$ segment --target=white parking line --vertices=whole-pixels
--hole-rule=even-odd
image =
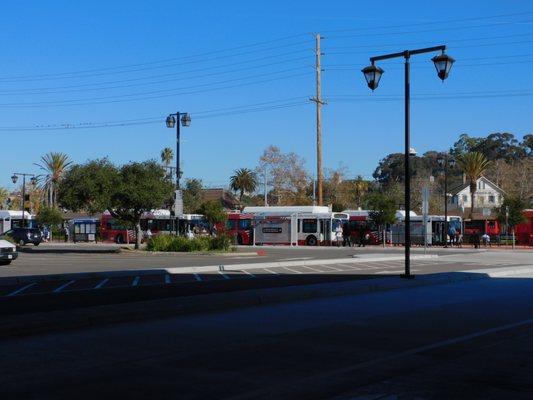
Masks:
[[[171,275],[167,274],[165,276],[165,284],[169,284],[171,281],[170,276]]]
[[[248,271],[245,268],[244,270],[240,270],[244,273],[248,275],[252,278],[253,278],[257,277],[252,273]]]
[[[202,281],[202,280],[201,276],[197,273],[194,273],[194,274],[196,281]]]
[[[287,267],[282,267],[282,268],[287,270],[293,273],[298,274],[302,274],[302,272],[295,270],[292,269]]]
[[[321,265],[322,268],[325,268],[330,270],[330,272],[333,271],[342,271],[344,270],[328,265]]]
[[[224,277],[224,279],[230,279],[230,278],[226,273],[225,275],[222,271],[218,271],[220,275]]]
[[[95,286],[94,289],[99,289],[103,287],[109,280],[110,279],[106,278],[104,279]]]
[[[264,268],[264,270],[270,273],[275,275],[279,275],[279,273],[270,269],[266,268]]]
[[[54,293],[58,293],[62,291],[64,289],[76,281],[74,280],[72,280],[65,283],[54,290],[53,291]]]
[[[136,286],[138,285],[140,280],[140,276],[137,276],[133,279],[132,286]]]
[[[324,273],[324,271],[319,269],[313,268],[309,266],[303,266],[300,268],[306,268],[311,270],[315,272],[322,273]],[[322,265],[319,265],[319,267],[322,267]]]
[[[37,284],[36,282],[33,282],[18,289],[6,295],[6,297],[14,296],[33,286]]]

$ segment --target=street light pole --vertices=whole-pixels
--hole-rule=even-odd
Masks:
[[[21,212],[22,210],[22,226],[24,229],[25,225],[25,200],[26,176],[32,177],[31,178],[31,180],[32,184],[36,184],[37,180],[36,181],[36,177],[34,174],[22,173],[17,173],[15,172],[12,176],[11,178],[13,183],[16,184],[17,181],[19,176],[22,176],[23,180],[22,187]]]
[[[181,174],[180,167],[180,125],[186,127],[190,126],[191,119],[188,113],[183,113],[178,111],[174,114],[169,114],[166,120],[166,126],[169,128],[173,128],[176,124],[176,180],[175,205],[182,201],[180,186],[180,178]],[[176,233],[179,234],[179,225],[177,222],[176,227]],[[179,215],[175,215],[176,219],[177,219]],[[182,214],[183,210],[180,211]],[[176,209],[175,212],[177,214]]]
[[[411,187],[410,182],[410,156],[411,152],[410,143],[410,57],[414,55],[438,51],[443,53],[432,58],[439,77],[442,80],[446,79],[453,63],[454,59],[445,54],[446,46],[442,45],[433,47],[405,51],[378,56],[370,58],[371,66],[365,67],[362,71],[369,87],[372,91],[377,88],[384,70],[374,64],[377,61],[403,57],[405,62],[404,70],[405,86],[405,145],[404,154],[405,196],[405,272],[403,277],[408,278],[412,278],[410,267],[410,249],[411,245],[410,218],[410,191]]]

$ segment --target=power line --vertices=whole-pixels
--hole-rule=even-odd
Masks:
[[[452,23],[474,21],[479,20],[500,18],[507,17],[513,17],[520,16],[529,15],[533,14],[533,11],[527,11],[525,12],[513,13],[492,15],[490,16],[472,17],[459,19],[443,20],[445,21],[439,20],[439,24],[447,24]],[[435,20],[430,22],[426,22],[414,23],[391,26],[380,26],[371,28],[372,30],[385,29],[392,29],[409,27],[418,26],[422,26],[435,25]],[[349,28],[347,29],[343,29],[322,31],[322,33],[343,32],[365,31],[370,28]]]
[[[21,76],[0,78],[0,82],[20,82],[67,79],[91,78],[92,77],[121,74],[158,69],[169,68],[178,65],[178,66],[203,63],[233,57],[239,57],[245,55],[253,54],[295,45],[300,44],[308,43],[308,41],[302,41],[297,43],[293,43],[288,45],[250,51],[196,60],[188,61],[183,61],[183,58],[177,58],[178,62],[164,65],[123,70],[114,70],[119,68],[120,67],[111,68],[114,71],[101,72],[81,73],[72,72],[68,73]],[[110,68],[104,68],[99,71],[106,71]],[[91,71],[98,71],[100,69],[95,69]],[[290,52],[289,54],[294,54],[294,52]]]
[[[161,115],[131,119],[97,122],[62,123],[58,124],[41,124],[30,126],[6,126],[0,127],[0,131],[40,131],[78,129],[90,129],[120,126],[124,126],[141,125],[155,123],[162,124],[166,116]],[[195,120],[209,118],[216,116],[238,114],[242,112],[250,112],[260,110],[276,109],[281,107],[285,108],[292,105],[307,104],[307,96],[299,96],[295,97],[274,100],[244,105],[219,108],[201,111],[195,111],[191,112]]]
[[[288,75],[270,79],[256,80],[239,84],[216,87],[211,87],[214,85],[240,81],[248,79],[255,78],[294,71],[303,69],[300,67],[275,72],[216,82],[202,84],[179,88],[165,89],[147,92],[141,92],[123,95],[107,96],[94,98],[51,101],[20,103],[0,103],[0,107],[12,108],[14,107],[23,108],[27,107],[31,108],[64,106],[73,106],[103,104],[148,100],[168,97],[177,95],[194,94],[220,90],[230,89],[291,78],[308,75],[308,73],[300,73]],[[182,91],[199,87],[208,87],[204,89],[188,91]]]
[[[101,84],[94,84],[74,85],[69,87],[74,89],[59,90],[55,87],[45,88],[39,89],[35,88],[29,89],[12,89],[8,91],[4,91],[0,92],[0,96],[5,95],[40,95],[85,92],[125,88],[141,86],[154,85],[164,83],[188,80],[204,78],[208,77],[228,74],[256,69],[264,68],[282,64],[286,64],[295,61],[309,60],[308,56],[293,58],[275,62],[230,70],[215,72],[206,74],[187,76],[186,72],[167,74],[161,76],[178,76],[178,78],[168,79],[130,84],[99,87],[86,87]],[[137,81],[145,78],[135,78],[122,81],[115,81],[120,82]],[[230,66],[241,63],[225,64],[224,66]],[[204,68],[200,70],[211,70],[216,68]],[[303,68],[309,66],[301,66]],[[217,69],[222,66],[218,66]]]
[[[450,29],[448,26],[444,28],[436,28],[421,30],[402,31],[388,32],[373,32],[372,35],[373,37],[380,36],[387,36],[404,35],[433,32],[446,31]],[[458,30],[473,29],[490,27],[503,26],[518,23],[529,23],[533,22],[533,20],[524,20],[526,21],[505,22],[501,22],[488,24],[474,25],[475,26],[470,25],[457,27],[453,27],[453,31]],[[363,37],[367,38],[369,34],[359,34],[355,35],[328,36],[328,39],[350,38],[357,37]]]

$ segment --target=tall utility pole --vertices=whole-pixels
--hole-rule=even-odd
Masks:
[[[321,41],[322,37],[318,33],[315,35],[316,45],[315,51],[316,67],[316,96],[310,100],[316,103],[316,122],[317,144],[317,180],[318,202],[319,206],[323,205],[323,185],[322,162],[322,132],[321,113],[322,105],[324,104],[321,93],[321,56],[323,55],[321,51]]]

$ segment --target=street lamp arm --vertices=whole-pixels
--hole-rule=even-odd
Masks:
[[[446,51],[446,45],[441,45],[439,46],[435,46],[426,48],[411,50],[407,50],[400,52],[392,53],[384,55],[372,57],[370,59],[371,62],[401,57],[408,58],[412,55],[420,54],[438,51]]]

